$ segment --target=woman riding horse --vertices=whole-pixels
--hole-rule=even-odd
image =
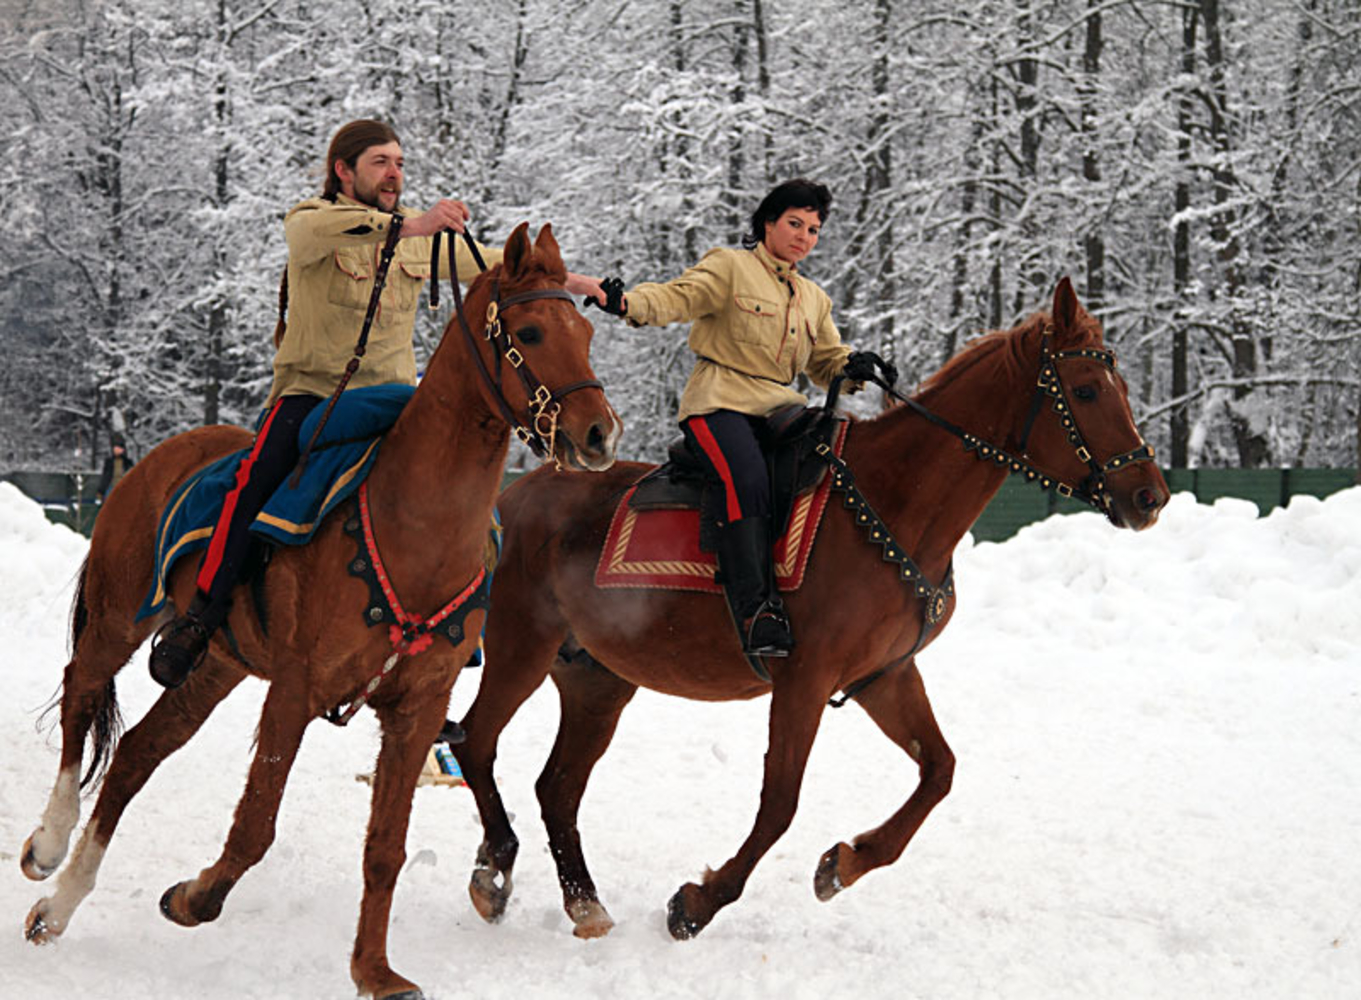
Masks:
[[[770,479],[758,441],[758,428],[767,416],[784,407],[808,403],[790,384],[802,371],[824,389],[838,373],[860,383],[882,366],[891,383],[897,372],[872,352],[852,352],[843,342],[833,321],[831,300],[821,287],[798,272],[798,265],[816,246],[833,197],[826,186],[802,178],[785,181],[770,192],[753,212],[742,249],[714,248],[679,277],[667,283],[642,283],[624,293],[622,279],[602,281],[603,308],[637,326],[692,322],[688,343],[698,358],[681,398],[678,419],[690,449],[723,485],[725,501],[717,552],[720,572],[745,651],[750,656],[787,656],[794,645],[790,624],[773,581]]]
[[[161,628],[154,639],[150,663],[151,676],[166,688],[177,688],[202,661],[212,635],[225,619],[252,541],[250,527],[259,511],[300,460],[299,427],[315,407],[331,396],[351,357],[370,303],[380,251],[391,238],[398,239],[361,365],[347,382],[347,388],[395,383],[415,385],[417,371],[412,339],[420,288],[431,273],[431,237],[448,229],[462,234],[470,214],[462,202],[443,198],[423,214],[400,204],[404,172],[403,150],[395,130],[383,121],[358,120],[341,127],[329,145],[323,194],[295,205],[284,218],[289,252],[272,386],[251,452],[240,463],[196,577],[196,594],[187,611]],[[456,274],[465,284],[481,272],[471,253],[460,246]],[[566,288],[576,294],[587,294],[599,287],[596,282],[569,273]],[[502,251],[478,247],[488,267],[502,261]],[[436,281],[449,278],[447,259],[442,256]]]

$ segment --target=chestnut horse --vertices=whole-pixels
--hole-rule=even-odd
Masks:
[[[867,543],[867,531],[835,503],[826,513],[801,588],[786,595],[797,643],[790,658],[766,661],[774,681],[761,681],[743,656],[722,596],[676,591],[597,588],[593,580],[615,504],[651,466],[622,462],[600,476],[570,477],[543,468],[515,482],[498,501],[508,541],[495,582],[486,636],[487,668],[464,722],[468,740],[454,749],[477,800],[485,832],[469,890],[481,916],[497,921],[507,904],[518,845],[495,785],[493,766],[499,734],[518,708],[551,672],[562,702],[558,735],[536,787],[568,914],[580,938],[606,934],[612,925],[585,864],[577,826],[578,808],[593,767],[610,742],[619,718],[638,687],[698,700],[748,699],[772,693],[764,781],[754,828],[731,860],[675,893],[668,906],[668,927],[675,938],[691,938],[740,895],[752,869],[792,822],[805,766],[824,707],[838,690],[848,693],[919,766],[920,782],[904,805],[881,826],[826,851],[815,868],[816,897],[826,901],[872,869],[892,863],[950,787],[955,760],[936,723],[915,662],[927,612],[914,589],[899,582],[898,547]],[[1116,526],[1140,530],[1154,523],[1169,491],[1134,423],[1124,382],[1103,346],[1101,325],[1081,308],[1066,277],[1055,292],[1052,314],[1038,314],[1017,328],[977,338],[926,383],[917,399],[849,427],[842,457],[863,497],[929,581],[946,580],[953,550],[1012,470],[1089,495]],[[929,639],[940,633],[954,609],[953,588],[931,589]]]
[[[27,938],[42,943],[58,937],[90,889],[121,814],[161,761],[185,743],[248,672],[270,680],[247,784],[220,859],[164,894],[160,909],[170,919],[187,927],[217,918],[230,889],[270,846],[284,785],[307,725],[326,711],[366,695],[383,728],[363,862],[364,890],[350,970],[361,995],[419,997],[421,992],[387,963],[387,928],[396,877],[401,868],[414,788],[430,747],[439,732],[453,683],[475,649],[485,612],[472,611],[457,646],[438,635],[426,651],[402,656],[374,690],[366,691],[395,647],[387,627],[367,628],[368,584],[347,572],[357,543],[345,534],[342,514],[325,520],[307,546],[280,548],[270,564],[264,586],[266,634],[243,587],[228,622],[240,655],[228,649],[219,631],[206,661],[179,689],[166,691],[116,746],[93,814],[52,896],[39,900],[26,919]],[[509,419],[566,467],[603,471],[611,465],[621,425],[589,367],[591,328],[563,289],[566,273],[550,227],[545,225],[532,246],[522,223],[507,241],[503,262],[478,278],[467,293],[471,328],[461,313],[449,323],[422,382],[387,435],[366,484],[374,535],[393,590],[406,611],[426,619],[479,577],[509,441]],[[177,485],[208,462],[250,444],[250,433],[219,425],[172,437],[139,462],[111,494],[96,524],[73,615],[73,657],[65,670],[61,701],[62,752],[58,777],[40,825],[23,847],[21,867],[31,879],[47,878],[61,863],[78,816],[83,742],[94,725],[95,769],[109,754],[117,716],[114,676],[171,610],[138,623],[133,616],[152,582],[153,544],[158,518]],[[184,559],[169,582],[175,606],[186,607],[194,587],[192,560]],[[490,321],[499,302],[501,327]]]

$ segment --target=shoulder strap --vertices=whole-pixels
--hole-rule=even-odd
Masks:
[[[274,345],[277,352],[286,334],[286,316],[288,297],[288,269],[286,263],[281,278],[278,301],[278,317],[274,334]]]

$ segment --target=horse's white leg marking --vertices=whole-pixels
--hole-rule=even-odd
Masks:
[[[75,910],[95,886],[98,872],[107,848],[95,839],[93,824],[86,826],[69,863],[59,877],[54,895],[40,900],[30,912],[28,924],[31,929],[35,918],[40,920],[45,940],[55,938],[64,932]]]
[[[71,768],[60,771],[38,828],[30,837],[28,855],[32,860],[32,877],[43,878],[55,871],[66,855],[71,834],[79,819],[79,764]]]

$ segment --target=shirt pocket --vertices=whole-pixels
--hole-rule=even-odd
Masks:
[[[390,270],[388,279],[392,287],[392,303],[399,312],[410,312],[416,309],[421,288],[432,273],[431,262],[427,260],[402,259],[396,261]]]
[[[373,272],[373,264],[362,247],[351,250],[337,250],[333,256],[334,268],[331,275],[328,290],[328,300],[331,304],[357,310],[366,310],[371,295]]]
[[[735,340],[751,343],[761,343],[769,346],[778,343],[782,325],[779,305],[774,301],[753,296],[740,294],[734,296],[735,318],[731,332]]]

